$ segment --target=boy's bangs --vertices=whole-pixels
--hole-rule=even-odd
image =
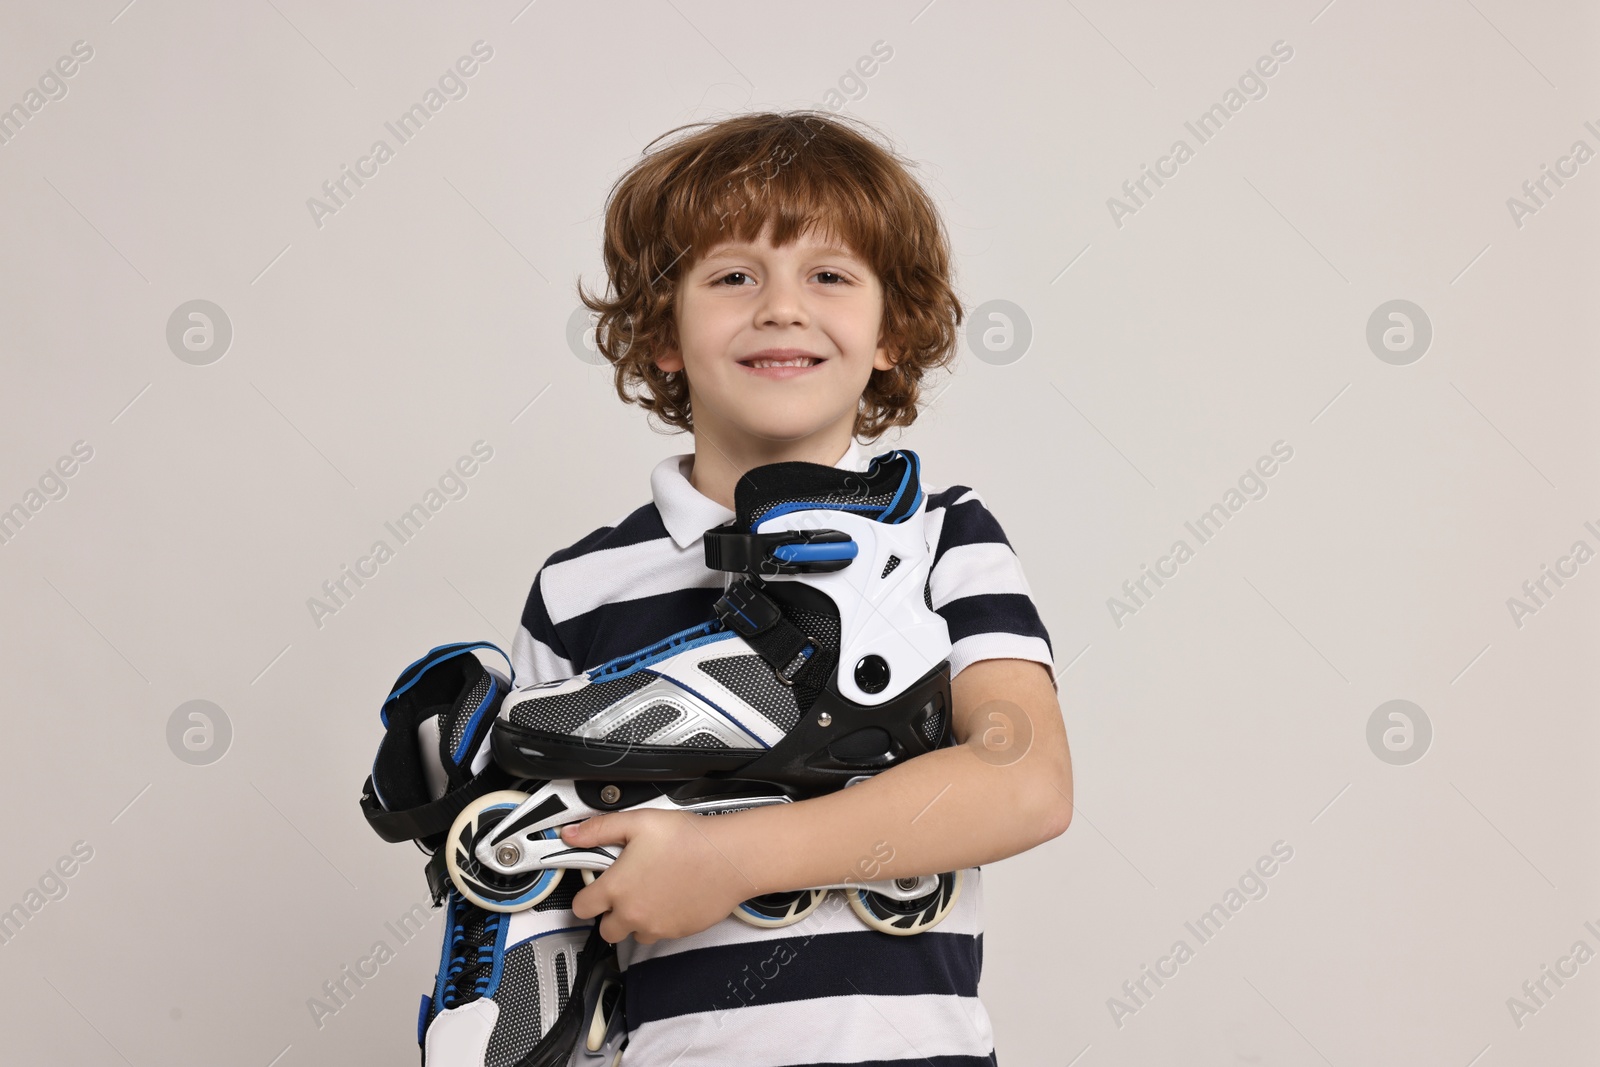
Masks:
[[[864,210],[870,195],[867,189],[802,147],[785,150],[781,145],[752,160],[741,162],[731,173],[705,174],[701,184],[686,179],[683,188],[714,188],[709,199],[687,198],[688,202],[668,206],[667,232],[684,235],[688,253],[682,257],[684,271],[724,243],[755,243],[770,224],[772,244],[781,247],[809,233],[821,240],[832,241],[855,253],[881,274],[878,257],[885,244],[880,222],[883,212]],[[793,154],[785,165],[778,165],[788,151]]]

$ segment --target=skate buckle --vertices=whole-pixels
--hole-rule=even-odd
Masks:
[[[792,530],[755,534],[742,533],[734,529],[718,527],[707,531],[704,536],[706,564],[710,569],[764,575],[833,572],[848,566],[860,550],[848,533],[831,529]]]
[[[804,645],[789,663],[782,668],[774,672],[774,679],[779,683],[787,687],[793,687],[795,678],[808,663],[815,650],[815,645],[807,639]],[[822,716],[830,721],[819,721],[821,726],[828,726],[831,719],[825,711]]]
[[[749,637],[762,633],[771,628],[781,617],[781,613],[773,600],[758,590],[746,580],[741,579],[731,585],[717,601],[714,606],[717,616],[724,624],[744,636]]]

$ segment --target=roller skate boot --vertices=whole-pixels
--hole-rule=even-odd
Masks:
[[[616,859],[617,846],[575,849],[559,841],[559,826],[598,813],[636,807],[710,813],[799,800],[845,787],[945,743],[951,712],[948,628],[931,606],[928,583],[932,560],[917,454],[897,449],[874,458],[865,473],[797,461],[765,465],[744,474],[735,487],[736,518],[704,535],[707,567],[736,574],[715,606],[715,618],[576,676],[517,689],[504,698],[490,737],[496,763],[514,775],[547,783],[537,790],[500,790],[471,802],[457,818],[444,851],[452,881],[468,898],[489,909],[526,908],[551,891],[552,869],[578,869],[589,881]],[[903,879],[840,883],[754,898],[734,913],[756,925],[787,925],[814,911],[830,888],[844,888],[854,911],[872,927],[896,934],[918,933],[943,919],[958,897],[961,871]]]

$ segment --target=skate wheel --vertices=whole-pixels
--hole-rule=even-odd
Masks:
[[[908,901],[900,901],[868,890],[852,889],[846,892],[852,909],[869,927],[893,935],[912,935],[931,928],[944,919],[957,900],[963,878],[963,870],[939,874],[936,888],[926,896]]]
[[[733,913],[738,918],[751,925],[764,928],[777,928],[791,925],[800,921],[816,911],[826,897],[828,891],[824,889],[803,889],[762,895],[743,901]]]
[[[475,847],[529,796],[513,789],[489,793],[467,805],[455,819],[445,843],[447,868],[451,881],[463,896],[477,906],[496,912],[513,912],[526,909],[542,901],[555,890],[563,873],[562,869],[542,869],[506,874],[486,868],[474,855]],[[548,839],[557,836],[556,831],[546,830],[540,835]]]

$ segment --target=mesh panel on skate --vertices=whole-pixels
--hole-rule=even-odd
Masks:
[[[759,655],[749,654],[702,661],[699,665],[700,669],[770,720],[777,727],[786,732],[798,722],[799,711],[792,688],[782,685],[775,680],[772,670]]]
[[[652,705],[637,713],[618,725],[602,737],[602,741],[626,743],[644,743],[657,732],[677,721],[682,715],[680,709],[664,703]]]
[[[724,749],[729,747],[724,741],[706,732],[699,732],[679,743],[684,747],[711,749]]]
[[[536,947],[540,942],[526,942],[505,953],[499,986],[494,999],[501,1008],[487,1047],[484,1062],[487,1067],[514,1067],[528,1052],[542,1036],[541,1013],[541,994],[536,966]]]
[[[567,1003],[570,998],[570,987],[568,953],[562,950],[558,955],[555,961],[556,982],[558,995],[558,1013],[565,1009]]]
[[[936,742],[938,738],[941,717],[937,714],[930,714],[919,723],[921,735],[930,745]]]
[[[651,671],[639,671],[620,678],[590,684],[572,693],[550,696],[532,696],[514,705],[509,712],[509,719],[517,725],[557,733],[570,733],[600,712],[632,693],[654,682],[657,676]]]
[[[762,501],[761,506],[752,510],[750,524],[751,528],[759,524],[763,516],[774,509],[790,503],[802,502],[824,507],[829,504],[838,505],[834,510],[849,511],[863,511],[869,508],[882,510],[894,500],[896,494],[892,491],[886,491],[868,496],[854,495],[847,491],[828,493],[806,493],[802,495]]]
[[[460,744],[472,714],[485,699],[493,683],[491,675],[485,670],[471,690],[455,709],[455,720],[451,725],[446,756],[453,756]],[[465,753],[463,762],[470,763],[473,753]]]
[[[860,472],[826,468],[816,464],[795,461],[766,465],[755,478],[748,471],[735,486],[735,521],[742,530],[751,531],[773,510],[789,506],[854,512],[882,522],[895,523],[906,521],[922,500],[919,462],[915,453],[896,449],[873,458],[867,469]]]
[[[879,579],[886,577],[903,561],[896,555],[891,554],[888,559],[882,572]]]
[[[925,580],[923,596],[926,607],[931,611],[933,610],[930,585],[931,579],[931,571],[929,578]]]
[[[818,644],[819,650],[837,655],[841,645],[839,619],[835,616],[821,614],[797,607],[790,606],[785,608],[784,612],[801,632]]]
[[[532,907],[536,911],[570,910],[573,898],[584,886],[581,875],[575,871],[564,876],[547,898]],[[572,926],[580,922],[574,915]]]

